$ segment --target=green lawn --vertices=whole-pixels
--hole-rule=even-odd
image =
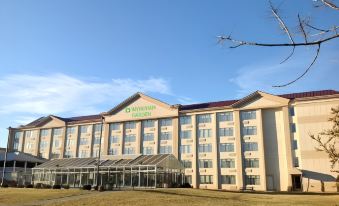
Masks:
[[[0,206],[5,205],[25,205],[72,206],[79,205],[86,206],[127,205],[138,206],[165,205],[163,206],[192,205],[209,205],[213,206],[222,205],[235,206],[239,205],[243,206],[248,205],[268,205],[272,206],[295,205],[339,206],[339,194],[285,194],[269,193],[263,194],[230,192],[190,189],[162,189],[146,190],[124,191],[97,192],[95,191],[89,192],[76,189],[66,190],[47,190],[25,189],[14,189],[0,189]]]

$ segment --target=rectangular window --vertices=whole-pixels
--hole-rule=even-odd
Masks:
[[[260,176],[258,175],[246,175],[245,177],[245,181],[246,185],[260,185]]]
[[[113,148],[109,149],[109,155],[118,155],[119,152],[118,148]]]
[[[160,140],[171,140],[172,138],[172,133],[170,132],[161,132],[160,136]]]
[[[297,140],[293,140],[293,149],[296,150],[298,149],[298,141]]]
[[[153,120],[145,120],[141,123],[143,124],[143,128],[147,128],[154,127],[155,121]]]
[[[113,143],[119,143],[120,141],[120,140],[119,136],[111,136],[110,138],[110,142]]]
[[[191,116],[181,116],[179,122],[180,120],[180,124],[183,125],[192,124]]]
[[[111,123],[110,126],[110,131],[115,130],[120,130],[120,124],[118,123]]]
[[[246,142],[242,145],[244,146],[244,151],[258,151],[258,143],[256,142]]]
[[[255,126],[244,126],[242,130],[243,131],[243,135],[256,135],[257,133],[257,127]]]
[[[41,141],[40,144],[40,148],[43,149],[47,148],[48,146],[48,142],[46,141]]]
[[[32,136],[32,131],[28,130],[29,131],[25,131],[25,138],[31,138]]]
[[[89,152],[86,150],[81,150],[80,153],[80,158],[85,158],[89,157]]]
[[[99,150],[97,149],[98,150],[94,150],[93,153],[93,157],[99,157]]]
[[[63,129],[61,128],[56,128],[54,129],[53,130],[53,136],[58,136],[62,135]]]
[[[88,145],[88,138],[80,138],[80,145]]]
[[[32,142],[28,142],[26,145],[26,148],[29,149],[33,149],[34,148],[34,144]]]
[[[143,147],[143,155],[153,155],[154,154],[154,150],[153,147]]]
[[[247,120],[256,119],[256,111],[254,110],[252,111],[241,111],[241,119],[243,120]]]
[[[211,123],[212,121],[211,114],[200,114],[202,115],[197,115],[198,119],[198,123]]]
[[[291,123],[290,126],[291,128],[291,132],[294,133],[296,132],[296,124],[295,123]]]
[[[199,144],[199,151],[198,149],[199,153],[207,153],[212,152],[212,144]]]
[[[73,158],[74,156],[75,155],[71,152],[73,151],[67,150],[66,149],[64,157],[67,158]]]
[[[222,159],[221,158],[220,163],[221,168],[235,168],[235,160],[233,159]]]
[[[160,146],[160,154],[171,154],[172,152],[172,146]]]
[[[183,139],[191,139],[192,134],[191,136],[192,133],[191,130],[182,130],[184,131],[180,131],[180,138]]]
[[[294,107],[290,107],[289,110],[290,117],[291,116],[295,116],[295,112]]]
[[[143,141],[154,141],[154,133],[145,133],[143,136]]]
[[[208,159],[209,160],[205,159],[203,160],[199,160],[199,168],[212,168],[213,167],[212,160]]]
[[[45,137],[48,136],[49,132],[49,130],[47,129],[42,129],[40,132],[41,137]]]
[[[127,142],[135,142],[136,141],[136,137],[133,133],[133,135],[127,135],[124,137],[124,141]]]
[[[68,127],[66,131],[67,135],[74,134],[75,132],[76,127]]]
[[[67,139],[66,142],[66,146],[69,146],[67,147],[72,146],[74,145],[74,140],[70,139]]]
[[[233,136],[233,127],[228,127],[230,128],[219,128],[219,135],[220,137],[229,136]]]
[[[234,143],[221,143],[220,145],[219,143],[219,148],[220,152],[234,152]]]
[[[220,122],[229,121],[233,121],[233,112],[225,112],[223,113],[218,113],[218,121]]]
[[[199,129],[198,132],[198,138],[208,138],[212,136],[212,130],[210,129]]]
[[[246,158],[245,161],[245,168],[259,168],[259,159],[257,158]]]
[[[193,153],[192,152],[192,146],[190,145],[181,145],[180,148],[181,154]]]
[[[125,129],[135,129],[136,127],[136,122],[126,122],[125,125]]]
[[[56,148],[60,147],[60,141],[57,139],[56,138],[53,142],[53,147]]]
[[[87,133],[89,130],[89,126],[87,125],[84,125],[80,126],[80,129],[81,133]]]
[[[221,184],[236,184],[236,176],[234,175],[222,175],[221,178]]]
[[[94,140],[94,142],[93,142],[95,145],[100,144],[100,137],[98,138],[99,137],[95,137]]]
[[[200,175],[200,184],[213,184],[213,176],[211,175]]]
[[[182,165],[183,163],[184,168],[192,168],[192,161],[190,160],[182,160]]]
[[[172,119],[161,119],[160,122],[160,126],[171,126],[172,124]]]
[[[14,150],[18,150],[19,148],[19,143],[18,142],[14,142],[13,148]]]
[[[133,147],[125,147],[124,150],[124,154],[135,154],[135,148]]]
[[[94,127],[94,132],[101,132],[102,126],[102,124],[95,124]]]

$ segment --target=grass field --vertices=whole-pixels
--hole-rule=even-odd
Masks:
[[[224,205],[242,206],[249,205],[268,205],[273,206],[298,205],[339,206],[339,194],[284,194],[270,193],[262,194],[215,191],[191,189],[163,189],[145,190],[123,191],[98,192],[94,191],[89,192],[76,189],[64,190],[48,190],[26,189],[17,189],[11,188],[9,189],[0,189],[0,206],[21,205],[32,205],[36,206],[40,205],[57,206],[96,206],[117,205],[128,206],[126,205],[139,206],[162,205],[166,206],[189,205],[211,205],[209,206]]]

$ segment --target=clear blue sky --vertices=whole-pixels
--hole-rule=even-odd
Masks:
[[[234,38],[258,41],[276,42],[288,40],[279,29],[275,20],[271,18],[267,1],[236,0],[232,1],[172,0],[102,0],[98,1],[80,0],[7,0],[0,0],[0,146],[4,146],[7,138],[6,127],[27,123],[37,117],[50,114],[65,116],[83,115],[106,111],[138,90],[172,104],[182,104],[239,98],[256,90],[261,90],[276,94],[291,92],[326,89],[339,89],[338,77],[339,49],[339,40],[324,45],[318,61],[307,76],[295,84],[286,88],[274,89],[272,85],[286,82],[294,78],[305,69],[315,51],[311,48],[297,49],[294,57],[285,64],[279,65],[280,61],[289,54],[289,49],[257,48],[245,47],[234,49],[216,44],[216,35],[232,33]],[[336,12],[326,8],[315,9],[311,0],[289,1],[272,1],[281,7],[282,15],[294,30],[298,11],[302,16],[312,16],[312,22],[317,25],[333,25],[338,22],[339,16]]]

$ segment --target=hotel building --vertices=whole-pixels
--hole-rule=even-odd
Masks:
[[[26,125],[15,128],[10,128],[9,141],[10,149],[32,154],[49,159],[70,158],[84,158],[102,156],[142,155],[172,154],[181,162],[185,169],[185,179],[195,188],[237,190],[248,188],[264,191],[289,191],[293,190],[314,191],[337,191],[336,182],[337,174],[331,171],[330,163],[327,154],[315,150],[316,143],[310,139],[309,134],[316,134],[327,128],[331,128],[332,123],[327,120],[331,114],[331,108],[339,106],[339,92],[332,90],[317,91],[279,95],[257,91],[241,99],[186,105],[170,105],[141,93],[136,93],[109,111],[98,115],[64,118],[52,115],[40,118]]]

